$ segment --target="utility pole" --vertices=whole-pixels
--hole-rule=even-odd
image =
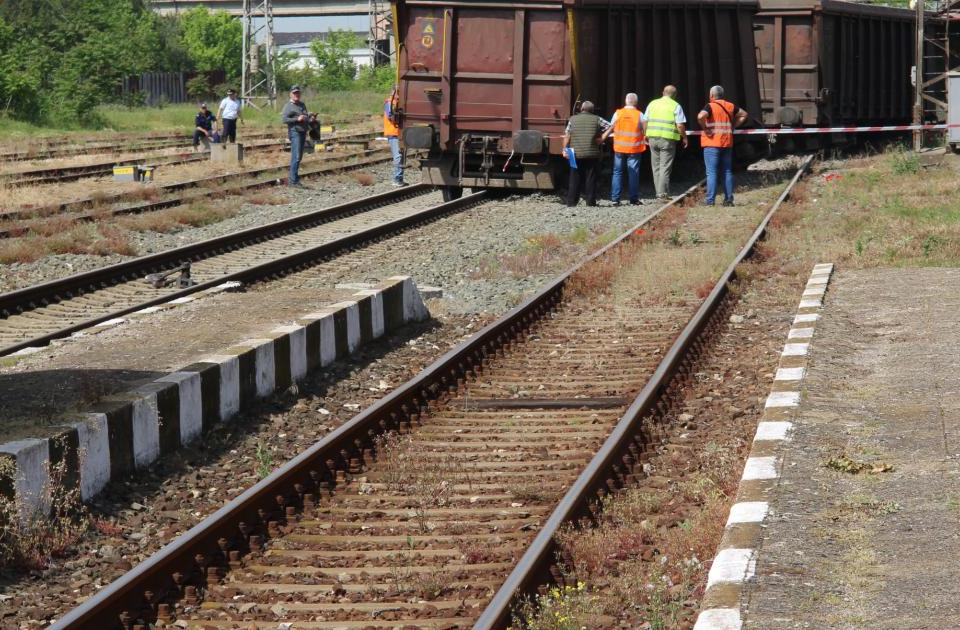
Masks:
[[[923,71],[924,61],[924,0],[915,0],[916,24],[915,79],[915,99],[913,115],[913,125],[920,125],[923,121],[923,95],[924,75]],[[918,152],[922,149],[923,130],[917,129],[913,133],[914,150]]]
[[[275,107],[277,94],[276,75],[276,52],[274,42],[273,11],[272,0],[243,0],[243,51],[241,97],[242,103],[258,108],[265,106]],[[262,44],[257,41],[262,32]],[[263,54],[263,59],[261,64],[261,50]]]

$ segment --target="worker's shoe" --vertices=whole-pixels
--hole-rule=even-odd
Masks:
[[[408,184],[402,181],[397,181],[395,180],[391,182],[394,187],[404,187],[408,185]]]
[[[734,203],[732,199],[730,200],[725,200],[722,202],[722,206],[729,207],[730,207],[734,206]]]
[[[621,206],[621,202],[619,201],[613,201],[612,204],[612,206],[617,207]]]

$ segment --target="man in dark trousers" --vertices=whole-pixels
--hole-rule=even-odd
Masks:
[[[308,120],[309,114],[306,106],[301,100],[300,88],[294,85],[290,91],[290,100],[284,107],[281,114],[282,122],[288,126],[288,134],[291,144],[291,157],[288,184],[293,187],[302,188],[298,173],[309,124]]]
[[[206,103],[200,103],[200,110],[195,118],[195,128],[193,136],[193,144],[194,150],[197,150],[202,138],[206,149],[209,149],[209,142],[216,128],[216,118],[207,108]]]
[[[588,206],[597,206],[596,194],[597,174],[600,157],[599,139],[603,131],[602,119],[593,113],[595,105],[589,101],[583,101],[580,112],[570,118],[563,141],[563,155],[571,164],[566,205],[574,208],[579,202],[581,187],[581,179],[583,182],[583,195]]]

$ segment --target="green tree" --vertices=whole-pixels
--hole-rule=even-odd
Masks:
[[[350,54],[351,49],[363,47],[365,42],[353,32],[341,30],[330,30],[325,40],[315,39],[311,42],[310,47],[318,66],[316,87],[327,90],[346,90],[352,88],[357,75],[357,66]]]
[[[201,6],[187,11],[181,19],[184,45],[197,70],[202,71],[225,70],[228,79],[237,80],[242,72],[242,57],[243,39],[241,22],[222,10],[211,12]]]
[[[184,41],[182,23],[178,15],[156,15],[154,23],[158,40],[158,48],[154,70],[168,72],[189,72],[195,70],[195,64]]]
[[[6,112],[20,118],[38,121],[53,117],[59,120],[89,122],[95,106],[113,98],[123,77],[151,69],[155,63],[159,42],[154,25],[155,15],[144,7],[142,0],[8,0],[0,6],[0,19],[4,20],[4,33],[0,35],[0,95]]]

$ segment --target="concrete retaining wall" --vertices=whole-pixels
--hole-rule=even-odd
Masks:
[[[6,479],[0,479],[0,489],[15,490],[29,510],[48,508],[51,467],[63,461],[70,470],[69,477],[76,479],[85,502],[96,495],[112,480],[126,476],[195,440],[216,423],[229,420],[245,406],[289,387],[312,371],[352,354],[359,347],[411,321],[424,321],[430,315],[412,278],[395,276],[370,289],[357,292],[350,301],[341,302],[300,318],[295,324],[278,327],[259,338],[250,339],[162,377],[134,391],[108,398],[52,438],[21,440],[0,445],[0,456],[14,460]]]

